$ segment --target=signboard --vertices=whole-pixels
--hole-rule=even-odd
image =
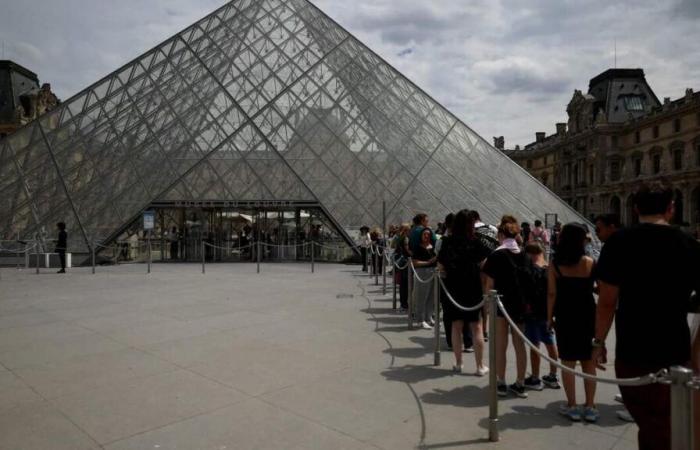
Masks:
[[[143,229],[146,230],[153,230],[155,227],[155,212],[153,211],[145,211],[143,214]]]
[[[549,229],[553,229],[555,227],[556,223],[558,220],[558,215],[556,214],[545,214],[545,228]]]

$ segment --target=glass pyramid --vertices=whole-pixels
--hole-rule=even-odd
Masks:
[[[494,224],[505,212],[527,221],[555,212],[563,222],[582,219],[577,213],[307,0],[234,0],[83,91],[49,113],[0,142],[0,238],[7,239],[53,230],[55,222],[65,221],[71,231],[71,250],[87,249],[92,241],[106,241],[156,201],[221,200],[263,201],[284,200],[317,204],[347,240],[349,229],[382,224],[382,203],[386,201],[388,224],[409,220],[416,212],[425,212],[435,219],[462,208],[479,209],[483,219]]]

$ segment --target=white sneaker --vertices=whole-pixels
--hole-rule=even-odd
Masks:
[[[475,375],[479,377],[482,377],[488,374],[490,370],[489,369],[488,367],[484,366],[476,369]]]
[[[430,324],[424,321],[424,322],[421,323],[421,328],[428,330],[432,330],[433,328]]]

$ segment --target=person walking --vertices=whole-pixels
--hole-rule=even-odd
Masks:
[[[413,285],[413,293],[415,304],[415,316],[417,321],[423,329],[432,329],[434,322],[432,318],[432,314],[434,305],[433,298],[433,283],[437,281],[432,277],[434,268],[437,260],[432,242],[432,229],[425,227],[421,234],[421,240],[419,245],[413,252],[412,261],[416,272]],[[421,280],[428,281],[423,283]]]
[[[587,233],[585,226],[575,223],[569,223],[564,226],[559,237],[558,250],[554,257],[548,273],[549,282],[547,311],[549,327],[555,329],[561,363],[573,370],[580,361],[583,372],[592,375],[596,374],[595,362],[591,358],[595,317],[594,280],[593,275],[594,260],[585,254],[585,248]],[[595,381],[584,379],[585,404],[582,416],[576,402],[576,392],[575,377],[571,372],[562,371],[562,380],[568,403],[560,408],[560,413],[573,421],[580,421],[582,417],[588,422],[596,422],[600,416],[594,402],[596,387]]]
[[[66,224],[62,222],[57,223],[58,234],[57,243],[54,251],[58,254],[60,262],[60,270],[56,273],[62,274],[66,274],[66,262],[67,240],[68,236],[66,230]]]
[[[614,319],[616,327],[615,373],[618,378],[638,377],[677,365],[693,367],[700,371],[700,351],[691,353],[691,348],[700,349],[700,332],[696,335],[692,344],[688,318],[692,292],[700,292],[700,277],[697,272],[700,265],[700,243],[679,229],[669,226],[675,212],[673,188],[662,181],[640,186],[633,198],[634,207],[639,217],[639,224],[619,231],[608,239],[602,250],[596,271],[600,287],[595,326],[592,357],[602,370],[607,360],[605,341]],[[620,387],[624,403],[638,425],[638,443],[640,450],[670,450],[670,390],[668,385],[655,383],[638,387]]]
[[[480,270],[481,266],[490,252],[475,235],[474,221],[467,210],[461,210],[454,218],[451,234],[444,238],[438,257],[440,272],[444,272],[445,276],[444,284],[447,292],[443,295],[450,295],[461,307],[473,307],[481,302],[483,295]],[[463,331],[465,327],[469,327],[473,343],[477,376],[485,376],[490,370],[483,362],[484,348],[484,341],[481,323],[480,310],[470,311],[465,311],[454,305],[450,299],[446,298],[444,304],[444,316],[448,319],[451,326],[452,343],[455,359],[454,371],[459,373],[463,372],[462,345]]]
[[[179,235],[177,227],[173,226],[170,233],[169,237],[170,243],[170,260],[177,260],[179,251]]]
[[[507,313],[513,320],[520,330],[524,330],[525,296],[525,290],[526,278],[531,275],[532,262],[527,254],[521,251],[516,239],[521,231],[516,219],[512,216],[507,215],[502,218],[499,232],[503,237],[502,244],[487,259],[483,267],[484,279],[484,293],[494,289],[501,295],[503,305]],[[519,397],[527,399],[524,383],[526,369],[527,365],[525,344],[518,334],[512,331],[502,312],[499,307],[496,325],[498,396],[506,396],[509,390]],[[517,375],[516,382],[507,387],[505,380],[506,360],[509,333],[511,334],[516,357],[516,365]]]
[[[369,233],[369,227],[365,226],[360,227],[359,245],[361,254],[362,266],[362,272],[368,272],[367,259],[368,253],[371,243],[371,239]]]
[[[547,298],[548,288],[547,263],[544,257],[545,250],[541,244],[536,242],[531,242],[525,246],[525,252],[532,258],[536,292],[533,303],[527,305],[525,320],[525,335],[532,344],[539,347],[540,343],[544,344],[549,357],[555,360],[559,359],[556,342],[553,331],[547,327]],[[541,391],[546,386],[553,389],[560,389],[556,366],[550,363],[548,374],[540,377],[540,369],[541,359],[539,354],[530,348],[531,375],[524,382],[526,388]]]

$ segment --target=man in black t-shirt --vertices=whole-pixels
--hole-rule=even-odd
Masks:
[[[615,317],[617,343],[615,367],[617,377],[624,378],[642,376],[675,365],[689,365],[691,358],[691,338],[687,319],[692,291],[700,292],[700,243],[668,224],[674,214],[673,191],[662,184],[641,187],[635,196],[635,205],[641,221],[638,225],[619,231],[610,237],[603,248],[596,271],[600,286],[593,355],[600,365],[606,361],[605,339]],[[621,387],[623,401],[639,426],[639,449],[670,449],[670,403],[669,386],[653,384],[642,387]]]
[[[57,273],[65,273],[66,263],[67,237],[66,226],[64,222],[59,222],[57,225],[58,230],[59,230],[57,242],[55,250],[59,257],[61,268]]]

